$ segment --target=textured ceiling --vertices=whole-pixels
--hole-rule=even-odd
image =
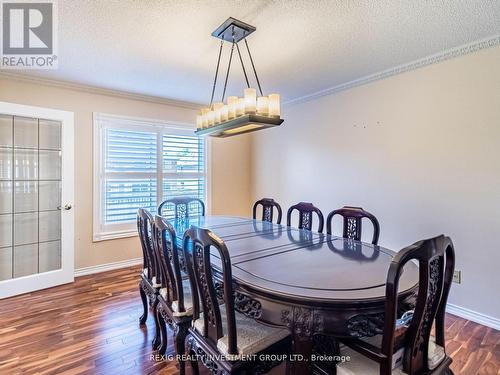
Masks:
[[[228,17],[232,16],[257,27],[257,31],[248,38],[264,93],[280,92],[285,101],[306,95],[464,44],[500,34],[500,0],[440,0],[375,1],[267,0],[161,0],[137,1],[125,0],[60,0],[59,5],[59,69],[52,71],[27,71],[23,74],[166,98],[203,103],[209,101],[219,42],[210,33]],[[241,95],[244,85],[239,60],[235,59],[231,72],[228,94]],[[229,47],[223,57],[229,58]]]

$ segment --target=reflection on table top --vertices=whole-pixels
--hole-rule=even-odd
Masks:
[[[387,271],[395,253],[390,250],[374,245],[294,228],[240,217],[216,216],[207,216],[191,219],[187,222],[173,222],[179,240],[182,238],[184,231],[192,225],[212,230],[217,235],[225,241],[231,256],[235,280],[249,287],[271,293],[304,299],[316,299],[333,301],[348,300],[368,300],[384,297]],[[405,291],[414,287],[418,279],[418,267],[411,262],[406,268],[400,281],[400,291]],[[218,255],[214,249],[212,253],[214,266],[218,265]]]

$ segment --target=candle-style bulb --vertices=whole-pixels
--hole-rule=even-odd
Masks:
[[[245,113],[245,102],[244,98],[238,98],[236,106],[236,117],[243,116]]]
[[[215,124],[217,124],[221,122],[221,110],[224,105],[222,102],[218,102],[213,104],[213,110],[215,114],[214,121]]]
[[[266,96],[262,96],[264,97],[258,97],[257,100],[257,114],[260,115],[264,116],[268,116],[269,112],[269,98]]]
[[[238,99],[238,97],[234,96],[229,96],[228,99],[228,119],[232,119],[236,117],[236,110]]]
[[[202,119],[202,126],[203,128],[207,128],[209,124],[208,123],[208,114],[210,111],[210,109],[208,108],[203,108],[201,109]]]
[[[280,95],[278,94],[270,94],[269,97],[269,116],[278,118],[281,116],[280,105]]]
[[[248,88],[244,90],[245,110],[245,114],[255,114],[256,110],[256,89],[252,88]]]

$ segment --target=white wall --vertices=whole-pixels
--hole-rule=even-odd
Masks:
[[[418,240],[443,233],[452,237],[456,247],[456,268],[462,270],[462,284],[454,284],[449,302],[500,319],[499,277],[500,259],[500,46],[392,77],[333,95],[285,108],[285,122],[281,128],[255,133],[253,140],[253,168],[252,175],[254,199],[266,196],[273,197],[285,207],[299,201],[311,201],[327,214],[331,210],[346,205],[358,205],[376,214],[381,224],[380,245],[397,250]]]

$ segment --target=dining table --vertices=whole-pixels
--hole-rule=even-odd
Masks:
[[[292,351],[298,360],[287,363],[288,374],[310,374],[315,372],[311,358],[314,353],[332,353],[332,338],[369,337],[382,333],[386,293],[385,287],[387,272],[396,252],[380,246],[345,238],[242,217],[209,215],[172,221],[176,231],[177,243],[181,246],[184,233],[191,226],[209,229],[224,241],[230,254],[235,296],[235,310],[262,323],[289,328],[292,338]],[[399,283],[398,304],[402,310],[414,307],[418,287],[418,266],[410,262],[405,267]],[[211,261],[214,269],[216,290],[223,290],[218,253],[212,250]]]

